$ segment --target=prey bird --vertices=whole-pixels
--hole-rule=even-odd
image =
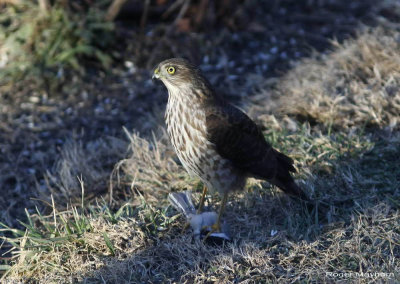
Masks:
[[[168,90],[168,102],[165,114],[166,125],[169,136],[176,153],[185,169],[192,175],[199,177],[204,184],[203,193],[198,211],[203,207],[204,197],[207,193],[207,188],[213,191],[218,191],[222,198],[217,220],[212,228],[214,232],[221,231],[221,219],[229,192],[243,190],[247,177],[253,177],[267,181],[275,185],[288,194],[304,200],[308,200],[307,196],[303,191],[294,181],[290,173],[295,171],[292,159],[276,150],[267,142],[258,126],[243,112],[227,102],[213,90],[212,86],[199,69],[186,60],[179,58],[173,58],[160,62],[154,71],[153,78],[161,80]]]

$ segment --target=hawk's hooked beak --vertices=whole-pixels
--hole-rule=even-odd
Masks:
[[[159,79],[160,77],[160,70],[158,66],[154,71],[152,78],[154,80],[155,79]]]

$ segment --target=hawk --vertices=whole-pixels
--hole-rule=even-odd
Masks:
[[[309,200],[303,190],[294,181],[290,173],[295,171],[292,159],[276,150],[267,142],[258,126],[243,112],[223,99],[220,95],[215,92],[207,79],[202,75],[201,71],[185,59],[173,58],[160,62],[154,71],[153,78],[161,80],[168,90],[168,102],[165,114],[166,125],[169,136],[176,153],[185,169],[192,175],[199,177],[205,185],[199,208],[201,210],[207,190],[217,191],[223,196],[216,224],[213,227],[214,232],[220,230],[220,223],[229,192],[243,190],[247,177],[253,177],[266,180],[277,186],[286,193],[304,200]]]

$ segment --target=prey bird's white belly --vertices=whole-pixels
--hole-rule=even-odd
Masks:
[[[206,117],[204,112],[199,105],[195,103],[170,94],[165,115],[167,130],[173,146],[184,168],[192,175],[198,176],[210,190],[216,190],[221,193],[229,191],[242,189],[245,182],[245,177],[234,167],[230,161],[220,156],[216,150],[216,146],[207,139]]]

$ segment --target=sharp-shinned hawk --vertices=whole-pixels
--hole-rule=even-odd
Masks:
[[[200,208],[202,207],[207,189],[216,190],[223,196],[217,222],[213,228],[219,231],[221,218],[227,199],[228,192],[243,189],[247,178],[251,177],[266,180],[277,186],[286,193],[308,201],[307,196],[291,177],[290,172],[295,172],[292,159],[272,148],[270,144],[266,141],[261,131],[253,121],[243,112],[227,102],[213,90],[209,82],[202,74],[200,70],[184,59],[174,58],[161,62],[155,70],[153,77],[162,81],[167,88],[169,96],[165,116],[168,134],[182,164],[189,173],[199,177],[205,185]]]

